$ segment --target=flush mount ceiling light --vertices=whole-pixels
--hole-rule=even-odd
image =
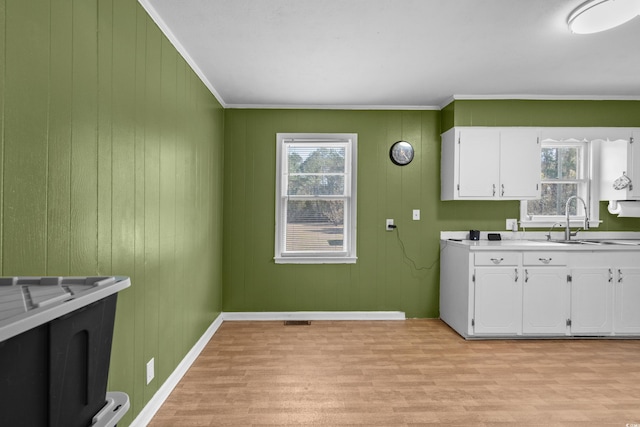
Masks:
[[[567,21],[570,29],[573,33],[582,34],[589,34],[604,31],[621,25],[634,18],[640,14],[640,0],[589,0],[577,7],[569,16]]]

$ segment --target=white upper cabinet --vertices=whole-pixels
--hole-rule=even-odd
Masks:
[[[463,197],[475,197],[490,198],[496,196],[499,179],[499,131],[490,129],[472,129],[468,130],[461,130],[458,134],[457,142],[459,167],[458,182],[458,196]]]
[[[500,193],[502,198],[517,199],[536,199],[540,197],[541,164],[540,159],[540,145],[536,130],[525,129],[500,130]]]
[[[526,128],[505,128],[460,127],[451,129],[442,135],[441,180],[441,200],[517,200],[538,198],[540,190],[540,146],[536,129]]]
[[[617,201],[626,200],[640,200],[640,130],[629,129],[628,134],[623,138],[612,140],[599,141],[600,151],[600,200],[613,200]]]

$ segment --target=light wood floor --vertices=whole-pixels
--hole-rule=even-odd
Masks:
[[[408,320],[365,322],[313,322],[308,326],[284,326],[282,322],[225,322],[154,418],[150,426],[196,426],[311,425],[333,426],[350,425],[390,426],[430,425],[445,426],[524,426],[640,426],[640,340],[529,340],[465,341],[439,320]]]

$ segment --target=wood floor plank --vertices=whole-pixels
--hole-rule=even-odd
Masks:
[[[515,340],[465,341],[438,319],[362,322],[313,321],[310,325],[285,326],[282,322],[225,322],[152,420],[150,426],[354,426],[412,426],[416,425],[451,426],[585,426],[622,426],[640,423],[640,340]]]

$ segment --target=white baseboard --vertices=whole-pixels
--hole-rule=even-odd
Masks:
[[[318,321],[329,320],[339,321],[346,320],[405,320],[405,313],[393,311],[298,311],[294,312],[226,312],[222,313],[224,321],[273,321],[296,320],[314,320]]]
[[[147,426],[162,405],[197,358],[223,322],[223,316],[221,313],[209,327],[183,359],[172,373],[157,391],[130,425],[130,427],[142,427]]]

